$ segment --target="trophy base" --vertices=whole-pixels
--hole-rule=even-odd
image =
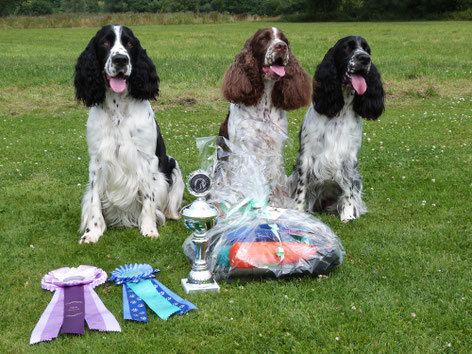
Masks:
[[[220,293],[220,288],[216,281],[213,281],[213,283],[205,284],[194,284],[188,283],[188,279],[182,279],[181,282],[183,288],[186,294],[196,293],[207,292],[215,292]]]

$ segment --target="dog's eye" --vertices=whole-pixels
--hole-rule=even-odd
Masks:
[[[130,42],[129,42],[126,44],[128,48],[134,47],[132,46],[134,45]]]
[[[103,42],[103,46],[108,47],[109,47],[110,43],[108,41],[104,41],[106,42]]]

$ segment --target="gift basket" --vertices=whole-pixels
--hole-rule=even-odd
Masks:
[[[344,250],[339,239],[329,227],[310,214],[291,209],[279,208],[270,204],[268,198],[271,191],[261,171],[264,167],[256,161],[251,153],[239,147],[231,146],[226,140],[227,148],[225,153],[232,157],[226,161],[219,159],[217,164],[238,161],[234,166],[225,166],[225,176],[218,176],[218,168],[214,170],[216,188],[212,193],[209,201],[223,210],[215,227],[207,233],[208,241],[206,252],[206,259],[209,269],[216,280],[257,276],[281,277],[302,274],[324,274],[343,262]],[[183,244],[183,251],[190,260],[195,259],[195,250],[189,237]],[[225,179],[231,180],[231,184],[218,188],[218,184]]]

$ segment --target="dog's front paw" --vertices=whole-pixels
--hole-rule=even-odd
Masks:
[[[177,212],[166,212],[165,214],[165,218],[168,219],[175,220],[179,220],[181,217],[181,215]]]
[[[359,218],[359,213],[356,206],[355,205],[352,200],[348,199],[343,203],[343,204],[340,209],[341,209],[339,214],[340,218],[340,220],[344,223],[346,223],[352,220]]]
[[[97,229],[89,230],[91,229],[86,229],[86,231],[82,237],[80,238],[79,243],[80,244],[94,243],[98,242],[99,238],[104,234]]]
[[[159,234],[157,228],[156,223],[149,220],[150,221],[144,221],[140,226],[140,232],[143,236],[148,237],[154,238],[155,239],[159,237]]]

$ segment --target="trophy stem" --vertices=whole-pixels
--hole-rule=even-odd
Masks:
[[[192,241],[194,245],[196,253],[194,263],[193,261],[192,269],[188,277],[188,283],[193,284],[204,284],[213,283],[213,281],[211,273],[208,269],[207,263],[205,258],[206,252],[206,248],[208,240],[206,236],[206,232],[198,234],[194,232],[193,234]]]
[[[187,279],[182,279],[182,285],[186,293],[203,292],[220,291],[219,285],[215,282],[209,269],[205,258],[206,252],[206,248],[208,240],[206,236],[206,232],[198,234],[194,232],[192,237],[192,241],[195,247],[196,254],[192,265],[192,269],[189,274]]]

